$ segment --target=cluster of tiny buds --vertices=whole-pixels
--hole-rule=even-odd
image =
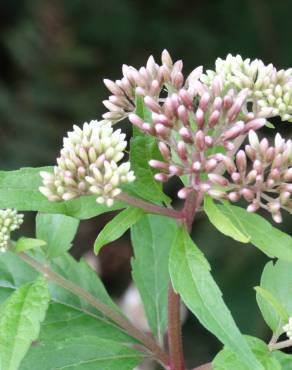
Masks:
[[[44,171],[40,173],[43,180],[43,186],[39,187],[40,192],[44,195],[51,201],[69,200],[80,196],[93,194],[97,196],[97,202],[101,204],[106,202],[107,206],[112,206],[115,197],[121,193],[120,184],[132,182],[135,178],[133,171],[130,170],[130,163],[128,162],[118,165],[118,162],[123,158],[126,145],[125,136],[120,129],[114,131],[111,122],[107,121],[96,121],[94,120],[89,123],[84,123],[83,128],[73,125],[73,131],[68,133],[68,137],[64,138],[64,144],[53,173]]]
[[[131,113],[135,111],[135,100],[137,96],[149,96],[157,102],[160,100],[160,94],[164,89],[176,92],[184,86],[184,81],[187,85],[188,80],[185,81],[182,71],[183,65],[181,60],[173,62],[168,52],[164,50],[161,57],[162,65],[157,64],[152,56],[150,56],[145,66],[138,69],[124,64],[122,69],[123,77],[121,80],[112,81],[108,79],[104,80],[105,85],[112,94],[107,100],[102,102],[109,111],[103,115],[103,119],[110,119],[113,123],[123,119]],[[189,76],[189,79],[198,79],[203,69],[200,67]]]
[[[225,88],[233,87],[239,89],[248,88],[250,92],[249,97],[249,101],[253,102],[253,109],[257,114],[267,118],[275,116],[280,116],[283,121],[288,121],[292,122],[292,68],[285,70],[277,70],[272,64],[266,65],[260,60],[256,59],[252,61],[249,59],[244,59],[239,55],[233,57],[230,53],[225,60],[218,58],[215,63],[215,71],[211,70],[207,70],[201,77],[201,81],[208,85],[216,78],[221,77]]]
[[[284,333],[285,331],[287,335],[290,340],[292,340],[292,317],[290,317],[288,323],[283,327]]]
[[[6,210],[1,209],[0,212],[0,252],[4,252],[8,249],[9,245],[10,237],[11,232],[19,228],[23,222],[23,214],[18,214],[16,210],[12,209],[4,209]]]
[[[238,151],[234,160],[227,156],[222,154],[216,154],[215,158],[224,164],[227,170],[228,178],[217,174],[209,174],[209,180],[214,186],[208,191],[211,196],[218,199],[228,199],[233,202],[237,202],[242,197],[249,203],[247,210],[250,212],[256,212],[260,207],[270,212],[275,222],[280,223],[282,220],[281,210],[283,209],[292,214],[292,203],[291,199],[292,187],[292,140],[285,141],[280,134],[275,135],[275,146],[270,146],[266,137],[260,141],[256,133],[252,129],[249,133],[249,145],[245,145],[245,150]],[[248,161],[252,163],[248,167]]]

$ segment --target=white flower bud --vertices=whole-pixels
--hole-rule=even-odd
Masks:
[[[17,214],[17,211],[12,209],[1,209],[0,212],[0,252],[4,252],[8,249],[9,245],[10,237],[11,232],[17,229],[19,229],[20,226],[23,222],[23,214]]]

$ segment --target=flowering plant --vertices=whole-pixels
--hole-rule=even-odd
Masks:
[[[205,328],[216,336],[224,347],[211,362],[194,368],[198,370],[291,369],[292,357],[279,350],[292,345],[292,279],[292,239],[256,213],[261,208],[276,223],[280,223],[284,213],[292,213],[292,141],[276,133],[273,145],[258,132],[263,126],[274,127],[268,120],[277,116],[284,122],[292,122],[292,69],[280,70],[259,60],[252,60],[228,55],[226,60],[217,59],[215,70],[204,73],[202,67],[195,68],[186,78],[182,71],[183,61],[174,62],[165,49],[160,66],[151,55],[144,67],[138,69],[124,64],[122,79],[115,81],[103,80],[111,95],[103,102],[107,110],[100,121],[93,120],[80,127],[75,125],[65,138],[57,163],[53,168],[29,168],[0,173],[0,198],[1,202],[0,221],[0,282],[2,301],[0,323],[0,365],[1,370],[34,369],[48,369],[133,369],[149,357],[166,370],[183,370],[187,368],[183,353],[180,310],[182,301]],[[255,288],[257,303],[273,335],[268,345],[258,338],[242,335],[222,297],[222,293],[212,276],[209,262],[190,236],[197,214],[205,213],[211,224],[226,236],[242,243],[250,243],[276,261],[266,263],[259,286]],[[112,210],[121,210],[98,235],[94,245],[95,253],[130,229],[133,248],[132,275],[141,298],[151,335],[136,327],[110,298],[96,274],[84,261],[76,262],[68,253],[80,221]],[[23,217],[14,211],[38,211],[36,218],[36,239],[22,237],[16,241],[10,240],[10,233],[21,226]],[[126,136],[113,125],[125,119],[133,125],[133,135],[130,141],[128,162],[122,162],[127,145]],[[180,182],[176,200],[172,200],[164,193],[163,184],[174,177]],[[280,336],[286,333],[289,339],[279,340]],[[244,208],[233,204],[240,201]]]

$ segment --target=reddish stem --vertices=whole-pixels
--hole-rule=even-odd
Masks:
[[[210,362],[211,363],[207,363],[205,364],[200,366],[193,369],[191,370],[212,370],[212,363]]]

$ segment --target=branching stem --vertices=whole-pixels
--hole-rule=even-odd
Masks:
[[[290,347],[292,346],[292,340],[290,339],[291,340],[282,341],[277,343],[273,343],[268,345],[270,351],[278,350],[281,349],[285,348]]]

